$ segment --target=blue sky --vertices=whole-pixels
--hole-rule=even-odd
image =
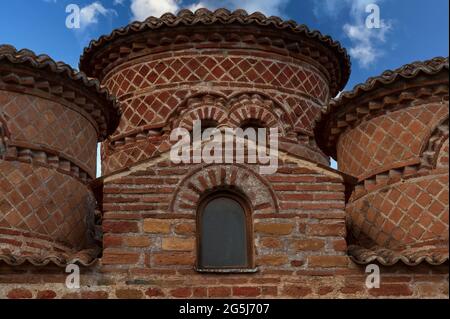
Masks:
[[[394,68],[413,61],[427,59],[437,56],[448,56],[449,48],[449,0],[223,0],[80,0],[1,0],[0,5],[0,43],[13,45],[17,48],[28,48],[38,53],[45,53],[57,60],[61,60],[77,68],[80,55],[91,39],[95,39],[104,34],[108,34],[115,28],[123,26],[134,20],[141,20],[150,15],[158,16],[167,11],[176,11],[183,7],[196,8],[205,6],[211,9],[226,7],[230,9],[242,8],[248,11],[260,11],[268,15],[278,15],[285,19],[292,19],[330,35],[348,49],[352,59],[352,74],[346,89],[350,89],[355,85],[366,80],[370,76],[378,75],[386,69]],[[365,20],[368,15],[365,10],[367,4],[375,4],[379,6],[382,21],[380,29],[369,29],[365,27]],[[77,4],[81,10],[81,29],[66,28],[66,7],[70,4]]]

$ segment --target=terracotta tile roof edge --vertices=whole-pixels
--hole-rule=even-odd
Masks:
[[[232,12],[225,8],[220,8],[214,11],[211,11],[205,8],[200,8],[194,12],[188,9],[182,9],[175,15],[171,13],[165,13],[159,18],[153,16],[149,17],[143,21],[135,21],[124,27],[118,28],[114,30],[108,35],[104,35],[96,40],[92,40],[85,49],[80,59],[80,69],[85,69],[83,66],[87,64],[95,49],[102,46],[106,43],[121,37],[147,30],[156,30],[165,27],[187,26],[220,24],[225,25],[236,23],[247,25],[255,24],[261,26],[272,26],[281,30],[288,30],[294,33],[304,34],[307,38],[316,39],[331,48],[336,50],[339,54],[345,69],[343,73],[349,75],[351,66],[350,58],[345,48],[343,48],[339,42],[334,40],[328,35],[323,35],[319,30],[310,30],[306,25],[298,23],[292,20],[283,21],[280,17],[272,16],[268,17],[259,12],[249,13],[243,9],[239,9]],[[345,75],[338,87],[343,87],[348,79]]]
[[[389,85],[401,79],[412,79],[420,75],[420,74],[433,75],[438,73],[445,69],[449,69],[449,57],[436,57],[431,59],[423,61],[416,61],[402,66],[396,69],[384,71],[381,75],[369,78],[363,83],[357,85],[350,91],[343,92],[336,98],[331,101],[329,109],[327,112],[333,111],[333,109],[338,107],[349,100],[356,98],[367,92],[374,90],[379,85]]]
[[[449,260],[449,256],[448,247],[425,246],[418,248],[411,248],[399,251],[378,247],[369,249],[356,245],[350,245],[348,248],[348,253],[353,261],[359,264],[365,265],[366,264],[377,262],[385,266],[392,266],[401,261],[406,265],[411,266],[416,266],[423,262],[436,266],[443,264]]]
[[[11,266],[19,266],[24,264],[28,262],[29,263],[35,266],[45,266],[49,264],[53,264],[59,267],[64,267],[70,264],[78,264],[82,266],[89,267],[96,263],[100,250],[99,248],[92,248],[83,250],[82,250],[73,254],[61,253],[51,253],[40,255],[20,256],[16,256],[12,254],[5,254],[0,253],[0,263],[3,262]]]
[[[48,70],[52,73],[59,74],[66,77],[70,80],[80,83],[85,87],[101,97],[109,106],[108,108],[115,119],[116,118],[114,126],[117,126],[122,112],[119,104],[116,98],[110,94],[108,90],[103,86],[100,83],[97,79],[88,77],[85,73],[75,70],[69,65],[63,62],[57,62],[49,56],[45,54],[38,55],[28,49],[24,49],[18,50],[13,46],[5,44],[0,44],[0,62],[6,61],[13,65],[17,65],[21,64],[26,65],[34,69]],[[110,127],[110,133],[115,130],[115,127]]]

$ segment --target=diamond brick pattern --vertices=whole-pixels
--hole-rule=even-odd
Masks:
[[[324,104],[329,95],[327,82],[314,71],[295,64],[260,58],[233,56],[186,56],[147,62],[130,66],[115,73],[104,81],[105,85],[115,94],[122,98],[123,117],[116,133],[121,134],[142,126],[164,124],[169,114],[190,94],[211,88],[205,85],[205,81],[221,86],[236,86],[234,91],[239,90],[244,90],[244,85],[248,90],[255,91],[254,86],[259,85],[274,91],[269,94],[276,97],[280,103],[290,106],[292,115],[300,129],[311,134],[314,122],[320,112],[320,107],[315,103],[300,95],[309,96]],[[296,94],[282,94],[282,90],[293,90]],[[185,83],[191,86],[189,91],[184,89]]]
[[[390,188],[371,193],[347,205],[347,211],[351,224],[352,232],[357,239],[364,236],[369,238],[376,244],[383,247],[396,248],[437,239],[448,240],[449,222],[449,199],[448,174],[414,179],[407,182],[394,185]]]
[[[81,248],[87,240],[86,232],[87,227],[86,222],[87,215],[94,209],[92,196],[86,187],[72,178],[49,169],[18,162],[0,161],[0,227],[19,230],[50,237],[54,240],[73,248]]]
[[[357,127],[342,135],[338,147],[339,168],[345,172],[358,177],[369,175],[375,172],[385,171],[397,163],[402,163],[411,160],[419,160],[424,143],[426,143],[433,128],[443,118],[448,115],[448,106],[436,104],[429,104],[412,108],[404,109],[390,113],[362,123]]]
[[[295,90],[318,99],[324,102],[328,96],[328,87],[325,81],[314,72],[298,65],[272,60],[250,57],[214,55],[203,55],[199,56],[186,56],[157,60],[131,66],[116,73],[105,81],[106,86],[118,97],[137,90],[142,90],[168,84],[191,82],[215,81],[220,82],[237,82],[255,84],[261,84]]]
[[[153,157],[157,153],[158,149],[152,142],[146,141],[141,141],[131,145],[125,149],[117,150],[112,153],[107,155],[102,158],[102,174],[108,174],[124,167],[130,166],[139,161],[147,159]],[[105,147],[103,143],[102,148]]]
[[[213,98],[206,95],[196,95],[198,98],[186,100],[195,100],[194,106],[187,103],[182,104],[170,114],[170,119],[167,123],[167,127],[183,127],[190,129],[194,120],[199,119],[208,119],[215,120],[220,125],[231,127],[238,127],[248,119],[259,119],[269,127],[279,127],[281,136],[285,136],[288,133],[296,135],[292,128],[292,118],[297,118],[304,122],[297,131],[309,134],[315,119],[320,114],[320,109],[317,105],[306,100],[288,95],[278,94],[271,99],[255,94],[251,95],[242,94],[227,98],[221,98],[220,101],[207,100]],[[108,142],[104,145],[107,150],[102,157],[102,170],[105,175],[122,168],[152,157],[162,149],[161,144],[168,140],[167,136],[160,138],[147,138],[143,133],[138,139],[135,132],[134,135],[125,135],[121,142],[122,146],[116,147]],[[315,162],[323,162],[323,158],[316,148],[312,150],[308,147],[297,147],[285,143],[285,149],[310,159]],[[125,113],[129,111],[137,117],[138,113],[130,106]],[[291,103],[293,110],[298,113],[299,117],[289,111]],[[281,107],[283,100],[290,104]],[[303,140],[299,140],[294,143],[305,144]],[[181,100],[182,95],[178,94]]]
[[[1,110],[4,116],[7,120],[12,142],[24,142],[35,145],[36,148],[44,147],[64,154],[70,158],[76,159],[90,169],[89,172],[91,176],[95,176],[95,152],[91,152],[96,146],[97,136],[94,128],[90,122],[78,113],[73,111],[68,108],[54,102],[36,97],[7,92],[0,91]]]

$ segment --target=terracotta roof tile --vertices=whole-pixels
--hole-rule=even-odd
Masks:
[[[111,134],[116,128],[119,122],[121,114],[121,109],[115,97],[111,96],[105,87],[101,86],[99,81],[97,79],[89,78],[85,73],[75,70],[70,66],[62,62],[56,62],[46,54],[36,55],[33,51],[26,49],[18,50],[14,47],[10,45],[0,45],[0,64],[8,64],[12,66],[17,65],[22,65],[34,69],[42,70],[65,77],[71,81],[75,82],[79,85],[86,87],[89,91],[95,94],[104,101],[105,107],[102,111],[108,113],[106,117],[107,118],[108,134]]]
[[[424,61],[418,61],[404,65],[401,67],[394,70],[387,70],[378,76],[368,78],[365,83],[356,85],[351,91],[344,92],[332,101],[330,107],[330,111],[340,105],[365,93],[373,90],[380,86],[385,86],[402,79],[412,79],[422,74],[429,75],[433,75],[438,73],[445,69],[445,70],[449,70],[449,58],[441,57],[436,57],[432,59]]]
[[[53,264],[60,267],[64,267],[69,264],[77,264],[88,267],[92,265],[96,262],[99,255],[100,249],[98,248],[92,248],[79,251],[72,254],[62,253],[43,253],[42,255],[16,256],[11,254],[5,253],[0,253],[0,261],[12,266],[18,266],[27,263],[27,262],[35,266],[45,266],[49,264]]]
[[[414,266],[424,262],[433,265],[440,265],[448,261],[449,255],[448,247],[436,246],[432,245],[428,246],[424,246],[417,248],[409,248],[399,251],[379,247],[375,247],[370,249],[355,245],[348,246],[348,253],[352,259],[354,261],[359,264],[367,264],[377,262],[386,266],[392,266],[400,261],[409,266]]]
[[[336,83],[337,87],[341,89],[345,86],[349,78],[351,65],[349,56],[345,48],[338,42],[316,30],[310,30],[306,25],[298,23],[292,20],[285,21],[278,17],[274,16],[268,17],[258,11],[251,14],[241,9],[232,12],[224,8],[211,11],[205,8],[201,8],[193,12],[187,9],[180,10],[177,15],[170,13],[165,13],[159,18],[152,16],[141,22],[136,21],[124,27],[113,30],[109,35],[104,35],[96,40],[92,40],[80,58],[80,69],[90,72],[92,68],[89,67],[89,63],[92,57],[100,47],[117,39],[149,30],[156,30],[164,28],[173,28],[178,26],[217,25],[229,25],[233,24],[265,26],[288,31],[305,36],[307,38],[316,40],[326,46],[333,50],[340,61],[343,75],[340,80],[340,83]]]

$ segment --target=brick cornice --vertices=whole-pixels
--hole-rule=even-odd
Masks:
[[[14,142],[8,142],[4,156],[4,160],[13,161],[18,161],[26,163],[30,163],[48,168],[53,169],[63,174],[69,175],[75,178],[85,184],[89,183],[95,176],[90,175],[88,167],[87,167],[75,159],[63,155],[55,151],[44,148],[38,148],[35,146],[28,143]]]
[[[375,191],[378,191],[386,187],[391,187],[395,184],[402,183],[406,180],[422,177],[443,175],[448,174],[448,170],[444,169],[431,169],[424,167],[419,163],[417,163],[394,168],[378,173],[359,181],[357,185],[355,185],[351,200],[353,202]]]
[[[336,149],[337,143],[341,134],[363,122],[390,112],[418,105],[430,103],[448,103],[448,96],[449,92],[448,81],[448,69],[443,69],[442,72],[426,77],[417,77],[406,82],[404,80],[396,82],[385,87],[381,87],[356,96],[352,99],[345,102],[331,102],[328,109],[316,123],[315,131],[318,144],[325,153],[330,156],[337,158]]]
[[[175,51],[183,49],[204,49],[218,47],[246,50],[248,46],[264,51],[274,52],[304,60],[320,69],[327,75],[333,96],[346,85],[350,72],[350,64],[348,55],[339,43],[317,31],[311,31],[304,25],[299,25],[292,21],[284,21],[276,17],[267,17],[260,13],[247,14],[243,9],[232,12],[225,9],[219,9],[213,12],[206,9],[199,9],[194,13],[188,10],[181,10],[177,16],[168,13],[159,18],[151,17],[143,22],[135,22],[124,28],[114,30],[109,36],[103,36],[97,40],[91,42],[89,47],[85,49],[80,62],[80,68],[89,74],[102,79],[111,68],[117,65],[140,56],[168,51]]]
[[[29,94],[49,99],[66,106],[80,113],[87,118],[95,127],[101,140],[114,131],[118,124],[121,113],[120,108],[113,97],[111,97],[105,88],[101,87],[98,81],[87,77],[82,73],[75,71],[69,66],[61,62],[56,62],[46,55],[36,55],[31,51],[23,49],[19,51],[10,46],[2,45],[0,49],[0,90]]]

